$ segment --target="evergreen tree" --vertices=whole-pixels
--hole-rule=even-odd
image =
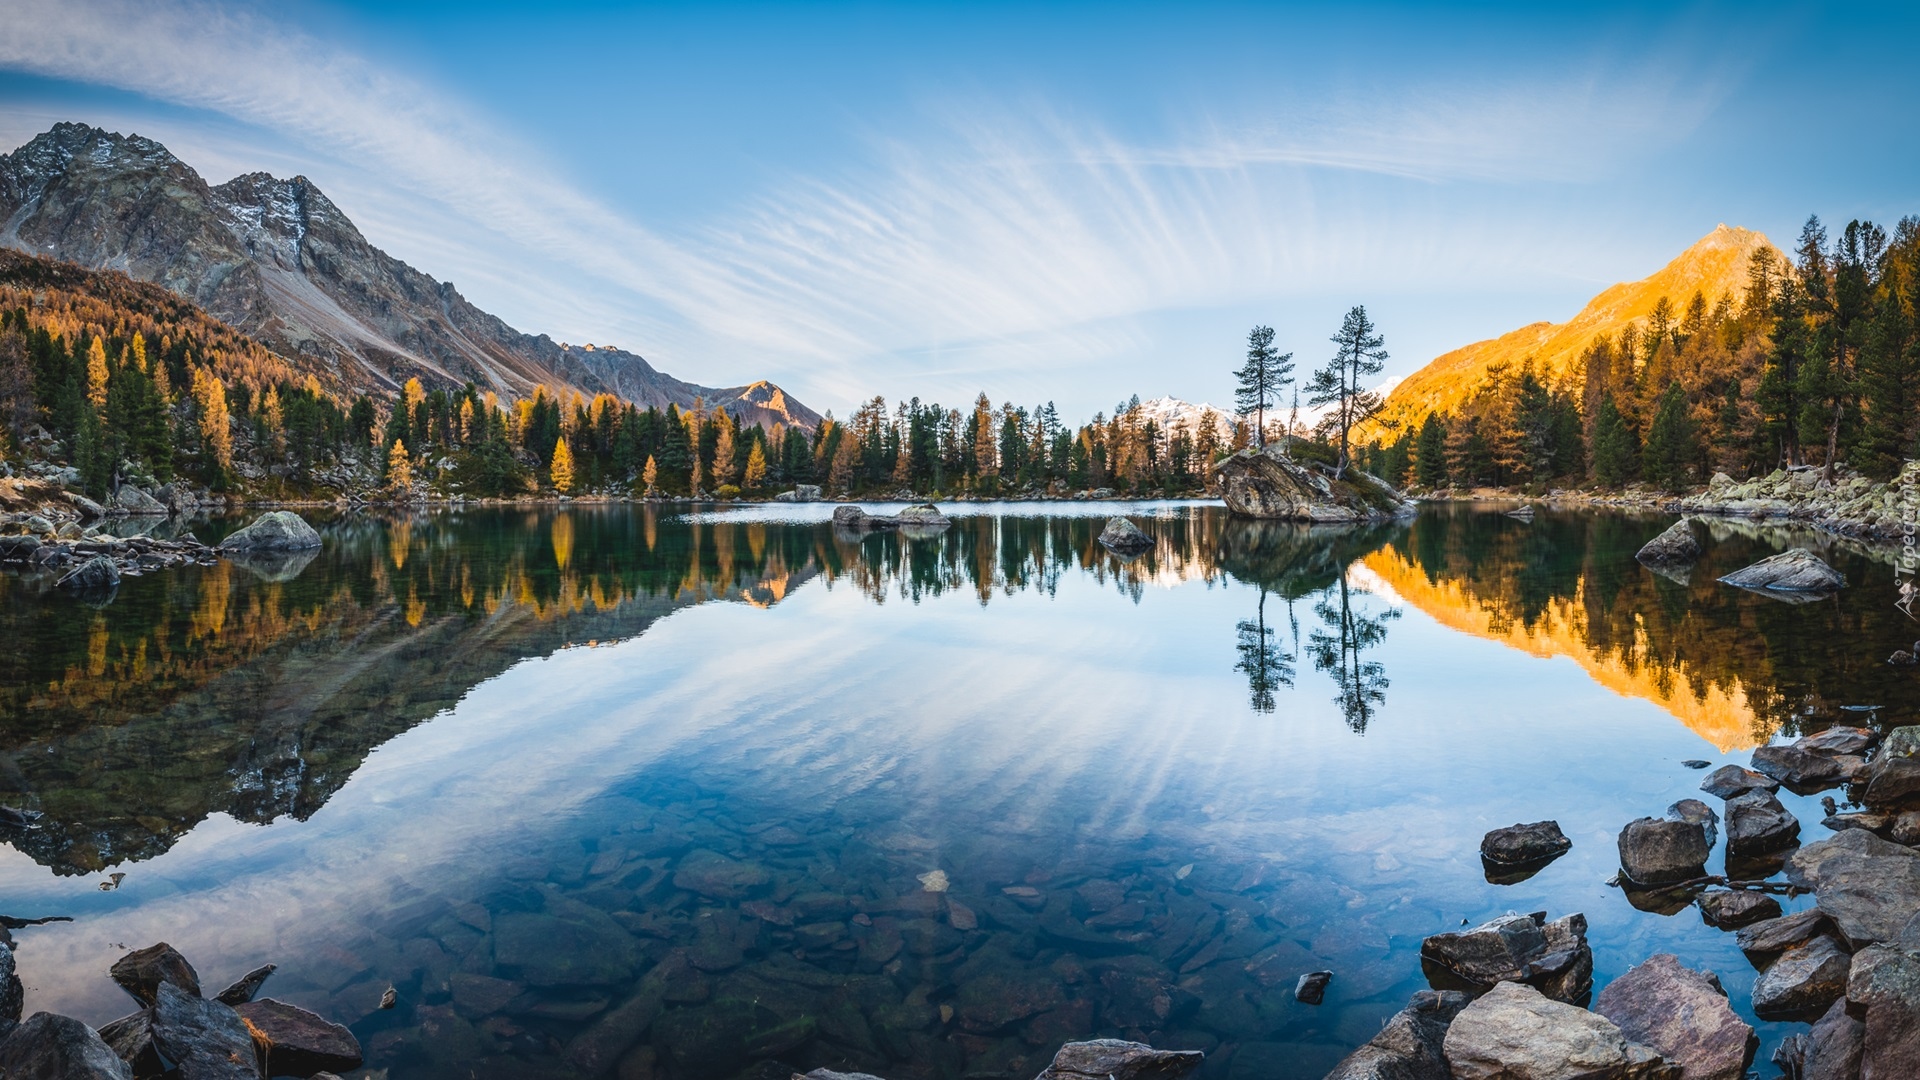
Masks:
[[[1345,315],[1340,331],[1330,340],[1339,347],[1335,357],[1315,373],[1307,387],[1310,404],[1333,406],[1323,425],[1337,436],[1339,451],[1334,474],[1337,480],[1349,464],[1349,440],[1352,429],[1378,411],[1381,402],[1378,396],[1362,386],[1362,379],[1379,373],[1388,354],[1383,348],[1384,340],[1370,320],[1363,306],[1357,305]]]
[[[1261,447],[1265,446],[1264,412],[1276,403],[1280,387],[1293,381],[1293,353],[1282,354],[1273,344],[1275,333],[1271,326],[1255,326],[1249,333],[1246,362],[1236,373],[1237,385],[1235,395],[1237,410],[1244,416],[1251,414],[1254,418],[1254,445]]]
[[[1633,430],[1615,404],[1613,396],[1609,394],[1602,398],[1594,426],[1593,443],[1590,455],[1594,477],[1603,486],[1616,487],[1630,480],[1636,472],[1637,440]]]
[[[1694,425],[1689,415],[1686,397],[1679,384],[1670,385],[1661,397],[1647,436],[1643,458],[1643,469],[1646,477],[1669,491],[1681,490],[1686,484],[1692,463],[1699,457]]]
[[[1446,486],[1448,482],[1448,474],[1445,449],[1447,433],[1445,420],[1438,414],[1429,414],[1423,422],[1418,435],[1414,455],[1415,480],[1421,487],[1430,490]]]

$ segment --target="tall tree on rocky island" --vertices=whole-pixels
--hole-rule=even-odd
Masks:
[[[1254,440],[1257,447],[1265,446],[1264,415],[1266,409],[1276,404],[1280,387],[1293,381],[1293,353],[1280,353],[1273,343],[1275,331],[1269,326],[1256,326],[1249,332],[1246,364],[1237,370],[1236,407],[1243,416],[1251,414],[1255,417]]]
[[[1333,406],[1320,426],[1329,437],[1337,433],[1339,450],[1334,478],[1339,479],[1350,462],[1349,438],[1353,427],[1374,415],[1382,407],[1379,395],[1362,387],[1362,379],[1379,373],[1388,357],[1383,338],[1371,322],[1363,305],[1357,305],[1345,315],[1341,329],[1331,340],[1340,350],[1306,384],[1310,404]]]

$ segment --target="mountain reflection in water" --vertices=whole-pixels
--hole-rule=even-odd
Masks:
[[[1215,1077],[1318,1077],[1419,987],[1419,937],[1508,909],[1588,912],[1602,980],[1662,948],[1719,971],[1737,1003],[1753,978],[1726,934],[1632,910],[1607,888],[1612,830],[1691,791],[1700,736],[1724,750],[1866,701],[1910,717],[1913,695],[1880,661],[1914,634],[1892,604],[1891,570],[1865,550],[1829,551],[1855,588],[1796,608],[1712,584],[1713,576],[1803,538],[1723,526],[1688,585],[1653,575],[1631,559],[1665,519],[1542,510],[1531,524],[1472,508],[1430,508],[1409,526],[1336,530],[1230,520],[1214,507],[1147,506],[1135,515],[1157,544],[1138,559],[1117,559],[1094,542],[1109,508],[984,508],[931,537],[835,532],[821,506],[684,514],[626,506],[318,520],[327,546],[306,566],[197,568],[130,579],[99,609],[77,606],[38,579],[0,575],[0,741],[3,800],[43,815],[0,853],[0,886],[31,914],[72,913],[76,923],[21,932],[30,1003],[104,1022],[122,1011],[102,973],[120,944],[170,939],[216,981],[267,959],[284,965],[271,992],[352,1023],[391,1076],[569,1076],[566,1048],[652,969],[682,972],[653,1025],[624,1052],[665,1080],[702,1080],[825,1065],[895,1077],[1030,1076],[1062,1040],[1106,1033],[1207,1049]],[[1485,828],[1552,815],[1576,850],[1524,885],[1488,886],[1471,854]],[[1292,979],[1322,966],[1337,973],[1325,1007],[1292,1002]],[[127,876],[111,893],[92,879],[112,868]],[[372,1008],[390,982],[403,1007]],[[239,523],[196,522],[203,539]]]

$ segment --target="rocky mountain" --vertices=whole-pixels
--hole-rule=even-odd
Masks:
[[[1433,411],[1450,411],[1469,398],[1487,379],[1489,370],[1502,363],[1515,367],[1531,357],[1537,370],[1554,377],[1572,373],[1581,354],[1599,334],[1617,334],[1630,323],[1644,320],[1663,296],[1682,309],[1697,290],[1711,303],[1727,295],[1738,301],[1746,290],[1748,266],[1753,253],[1774,246],[1762,233],[1720,225],[1652,276],[1634,282],[1615,284],[1597,295],[1572,319],[1564,323],[1536,322],[1496,338],[1471,344],[1438,357],[1391,389],[1380,422],[1417,422]]]
[[[324,381],[340,389],[392,391],[413,375],[430,384],[476,383],[516,397],[539,385],[591,394],[609,392],[645,404],[725,404],[750,423],[815,425],[819,416],[768,382],[711,389],[661,374],[638,355],[614,349],[574,349],[543,335],[526,335],[465,300],[451,283],[440,282],[372,245],[343,212],[303,175],[288,180],[253,172],[214,187],[157,141],[64,122],[0,159],[0,244],[161,284],[271,347],[308,362]]]

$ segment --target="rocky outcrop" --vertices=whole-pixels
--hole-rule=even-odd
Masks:
[[[1464,993],[1423,991],[1416,993],[1407,1007],[1388,1020],[1379,1033],[1340,1062],[1324,1080],[1450,1080],[1451,1073],[1445,1057],[1444,1043],[1449,1025],[1470,1000]]]
[[[1140,554],[1154,546],[1154,540],[1127,518],[1117,516],[1109,519],[1096,541],[1113,552],[1124,554]]]
[[[1871,946],[1854,956],[1845,991],[1850,1005],[1866,1011],[1860,1046],[1862,1080],[1909,1075],[1920,1060],[1920,923],[1911,924],[1900,942]],[[1837,1056],[1845,1054],[1843,1041]]]
[[[1038,1074],[1035,1080],[1180,1080],[1200,1067],[1205,1056],[1202,1052],[1157,1050],[1145,1044],[1115,1039],[1098,1039],[1079,1042],[1071,1042],[1061,1047],[1047,1067]]]
[[[1819,468],[1780,470],[1765,477],[1739,482],[1723,473],[1714,475],[1705,491],[1669,503],[1666,509],[1687,513],[1787,520],[1804,523],[1824,531],[1863,538],[1898,539],[1903,533],[1903,493],[1920,483],[1920,463],[1909,462],[1892,482],[1881,483],[1841,470],[1833,483],[1826,482]]]
[[[1853,781],[1866,767],[1865,753],[1874,743],[1875,737],[1864,728],[1837,726],[1788,744],[1764,746],[1753,751],[1752,768],[1799,794],[1808,794]]]
[[[1810,1019],[1823,1013],[1846,992],[1851,958],[1843,946],[1830,935],[1820,935],[1801,946],[1787,950],[1761,973],[1753,987],[1753,1003],[1756,1016],[1770,1020]]]
[[[169,508],[141,489],[128,484],[120,487],[112,493],[111,502],[113,511],[130,516],[155,517],[163,517],[169,514]]]
[[[1814,891],[1819,910],[1829,917],[1847,941],[1857,949],[1872,943],[1895,940],[1920,912],[1920,852],[1889,842],[1865,830],[1851,829],[1799,849],[1787,860],[1787,879],[1796,886]]]
[[[858,506],[846,505],[836,507],[832,520],[837,528],[853,532],[862,532],[897,529],[919,529],[930,530],[948,527],[952,522],[934,504],[920,504],[907,507],[893,515],[870,515]]]
[[[779,493],[775,495],[773,501],[778,502],[816,502],[822,499],[822,488],[817,485],[797,484],[792,490]]]
[[[310,1076],[320,1072],[346,1072],[362,1065],[362,1052],[358,1041],[347,1028],[327,1021],[307,1010],[270,998],[232,1006],[267,1053],[267,1076]]]
[[[1443,1047],[1454,1080],[1682,1080],[1682,1068],[1665,1060],[1657,1051],[1627,1038],[1618,1026],[1603,1016],[1547,998],[1531,987],[1504,982],[1462,1010],[1448,1028]]]
[[[1683,967],[1672,954],[1657,954],[1607,985],[1594,1002],[1594,1011],[1612,1021],[1627,1039],[1646,1045],[1683,1069],[1685,1080],[1743,1080],[1759,1043],[1753,1028],[1737,1017],[1717,976]]]
[[[121,580],[120,571],[113,560],[101,555],[93,555],[58,579],[55,586],[78,591],[109,590],[118,585]]]
[[[1234,515],[1253,518],[1314,523],[1358,523],[1379,522],[1412,515],[1415,505],[1388,484],[1360,470],[1351,468],[1337,481],[1319,466],[1294,460],[1276,443],[1261,449],[1242,450],[1214,465],[1214,476],[1227,506]]]
[[[297,551],[318,549],[323,545],[319,535],[300,515],[284,510],[264,513],[250,524],[229,535],[220,543],[219,548],[223,553]]]
[[[1635,558],[1644,564],[1665,567],[1678,567],[1690,565],[1700,557],[1702,550],[1692,520],[1684,517],[1639,549]]]
[[[1846,583],[1843,575],[1806,549],[1794,548],[1718,578],[1721,583],[1763,592],[1802,593],[1825,593],[1842,588]]]
[[[79,1020],[41,1011],[19,1025],[0,1042],[0,1074],[11,1080],[133,1080],[132,1072],[95,1032]]]

